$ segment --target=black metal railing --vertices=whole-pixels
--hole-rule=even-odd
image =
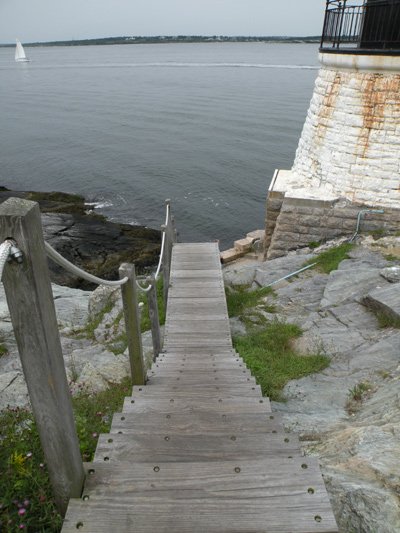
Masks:
[[[321,42],[321,51],[325,52],[374,53],[400,54],[400,0],[327,0],[324,24]]]

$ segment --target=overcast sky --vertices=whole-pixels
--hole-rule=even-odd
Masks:
[[[17,37],[24,42],[78,39],[113,36],[194,34],[203,35],[318,35],[322,29],[325,0],[119,0],[0,0],[0,43],[12,42]]]

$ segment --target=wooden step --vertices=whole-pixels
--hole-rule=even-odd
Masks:
[[[179,385],[183,384],[204,385],[219,385],[219,384],[235,386],[240,384],[243,385],[248,384],[248,385],[256,383],[255,378],[245,369],[241,370],[231,371],[229,373],[206,371],[191,372],[190,369],[185,371],[183,370],[177,370],[175,374],[158,372],[149,376],[146,385],[148,387],[154,387],[157,385]]]
[[[147,414],[131,412],[115,413],[113,419],[110,433],[117,433],[121,431],[125,433],[170,434],[198,434],[217,435],[226,434],[227,429],[231,432],[267,433],[276,432],[285,433],[280,417],[274,414],[266,413],[248,413],[244,416],[240,413],[223,414],[214,412],[198,411],[191,413],[153,414],[150,418]]]
[[[196,435],[185,435],[167,434],[163,435],[151,434],[103,434],[99,436],[94,461],[99,462],[107,461],[161,462],[192,462],[201,461],[208,462],[226,460],[242,460],[258,458],[269,456],[280,456],[287,457],[301,454],[298,438],[292,435],[276,434],[269,433],[245,434],[227,430],[226,435],[205,435],[200,433]]]
[[[241,386],[223,385],[210,386],[202,385],[196,387],[192,386],[186,386],[182,385],[175,388],[168,386],[162,388],[154,387],[151,391],[151,387],[139,387],[132,393],[131,400],[137,400],[141,398],[152,398],[169,402],[170,400],[185,399],[189,402],[194,402],[210,400],[216,400],[230,398],[244,399],[252,398],[262,401],[261,391],[260,387],[255,385],[249,388]]]
[[[257,461],[215,462],[209,465],[202,463],[133,464],[121,463],[112,466],[105,464],[86,464],[85,468],[88,474],[83,499],[71,500],[63,527],[63,533],[74,532],[78,529],[88,533],[130,532],[149,533],[266,533],[336,533],[337,528],[326,492],[316,462],[310,458],[300,460],[279,458],[273,459],[265,458]]]
[[[165,398],[147,397],[129,397],[125,398],[123,406],[123,412],[130,412],[164,413],[164,414],[181,412],[182,413],[188,412],[207,411],[224,414],[235,413],[240,413],[244,414],[251,413],[270,412],[271,408],[269,399],[265,397],[261,399],[256,397],[224,396],[213,398],[196,397],[188,398],[182,398],[173,394]]]
[[[176,354],[173,356],[166,356],[162,355],[157,357],[150,370],[151,371],[155,371],[158,369],[170,368],[173,372],[175,368],[182,367],[190,368],[194,370],[197,368],[224,369],[229,372],[238,369],[247,369],[247,367],[242,359],[234,356],[217,358],[210,355],[204,357],[197,355],[184,358],[185,354],[178,356]]]
[[[214,378],[230,380],[234,382],[238,380],[243,381],[247,381],[247,378],[252,378],[250,371],[246,368],[235,363],[236,367],[227,367],[223,368],[211,367],[207,368],[206,365],[202,365],[190,366],[189,362],[186,367],[184,363],[180,363],[172,368],[168,365],[160,366],[157,367],[153,366],[153,370],[148,371],[148,375],[149,383],[153,384],[157,382],[154,378],[160,379],[161,377],[169,378],[173,381],[179,378],[188,381],[192,381],[196,380],[200,382],[214,381]]]

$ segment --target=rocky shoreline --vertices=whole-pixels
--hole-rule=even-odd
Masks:
[[[288,382],[284,390],[285,402],[272,402],[273,410],[281,412],[286,429],[298,433],[305,453],[318,457],[340,533],[395,533],[400,531],[400,478],[399,474],[400,442],[400,328],[400,237],[387,237],[375,240],[369,236],[358,239],[358,244],[340,264],[328,275],[312,269],[274,285],[274,295],[268,303],[274,304],[276,312],[265,317],[269,320],[280,320],[300,325],[304,334],[293,344],[298,353],[321,353],[330,357],[330,364],[324,371]],[[304,249],[264,263],[252,261],[226,266],[224,276],[226,286],[247,285],[255,288],[265,286],[295,271],[321,251],[323,247],[318,250]],[[246,324],[237,319],[231,319],[231,328],[237,335],[246,334]],[[381,319],[389,317],[384,324]]]
[[[118,279],[118,267],[123,262],[130,262],[135,264],[139,272],[157,263],[160,250],[160,231],[144,227],[112,222],[90,210],[83,197],[78,195],[56,192],[13,191],[0,187],[0,203],[11,197],[18,197],[38,202],[41,210],[44,238],[50,244],[62,255],[71,262],[90,273],[109,280]],[[49,260],[49,265],[52,281],[57,284],[88,290],[94,289],[95,285],[73,276]]]

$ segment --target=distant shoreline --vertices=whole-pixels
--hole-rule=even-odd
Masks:
[[[318,44],[320,41],[320,36],[305,36],[301,37],[289,36],[191,36],[179,35],[177,36],[132,36],[99,38],[43,42],[31,42],[33,43],[24,42],[24,46],[30,47],[55,46],[81,46],[92,45],[153,44],[184,43],[202,43],[247,42],[282,43],[305,43]],[[15,43],[8,43],[6,44],[0,44],[0,47],[14,47]]]

